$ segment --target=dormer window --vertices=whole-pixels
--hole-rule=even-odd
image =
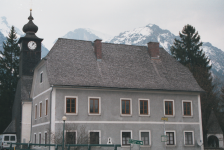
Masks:
[[[41,72],[40,75],[40,83],[44,82],[43,81],[43,72]]]

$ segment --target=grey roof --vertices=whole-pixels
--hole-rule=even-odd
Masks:
[[[163,49],[160,47],[160,59],[151,59],[146,46],[140,46],[106,43],[102,43],[102,61],[97,61],[93,45],[91,41],[85,41],[59,38],[51,50],[46,57],[47,74],[51,85],[67,85],[84,86],[103,87],[126,88],[162,90],[199,91],[203,91],[199,86],[188,69],[178,62]]]
[[[208,130],[207,134],[223,134],[223,132],[220,126],[215,114],[213,110],[212,109],[208,122],[207,127],[206,127]]]
[[[16,125],[15,120],[13,120],[4,131],[3,133],[5,134],[9,134],[16,133]]]

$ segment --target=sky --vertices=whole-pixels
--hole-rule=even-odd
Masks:
[[[21,30],[28,21],[27,19],[29,15],[30,7],[32,9],[34,19],[33,22],[37,25],[39,29],[36,35],[41,38],[44,38],[43,44],[50,50],[54,41],[58,38],[64,36],[67,32],[72,31],[78,28],[89,28],[104,33],[115,36],[122,32],[136,28],[145,26],[148,24],[157,24],[160,28],[170,30],[173,34],[178,35],[185,25],[189,24],[195,27],[201,37],[201,42],[209,42],[214,46],[224,51],[224,0],[0,0],[0,17],[5,16],[10,25],[12,24]]]

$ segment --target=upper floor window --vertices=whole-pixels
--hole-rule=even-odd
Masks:
[[[39,107],[39,116],[41,119],[42,115],[42,102],[40,102]]]
[[[35,119],[37,119],[37,103],[35,106]]]
[[[40,83],[44,82],[43,81],[43,72],[41,72],[40,75]]]
[[[127,98],[122,99],[124,98],[120,99],[121,105],[120,103],[121,109],[120,107],[121,111],[121,116],[131,116],[132,114],[132,100]]]
[[[88,100],[88,114],[91,115],[100,115],[101,113],[101,98],[99,97],[89,97]]]
[[[47,117],[48,113],[48,99],[46,99],[45,102],[45,114]]]
[[[182,100],[182,106],[183,116],[185,117],[189,117],[193,116],[192,101],[190,100]]]
[[[174,100],[164,100],[164,116],[174,116],[175,114],[174,104]]]
[[[149,105],[149,99],[139,99],[139,115],[142,116],[149,116],[150,114],[149,107],[150,103]]]
[[[66,98],[66,113],[76,113],[76,98]]]

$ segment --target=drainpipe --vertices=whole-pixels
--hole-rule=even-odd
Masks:
[[[29,144],[31,142],[32,132],[32,123],[33,109],[33,99],[30,98],[31,102],[32,100],[31,111],[31,126],[30,135],[30,139]]]
[[[50,124],[49,129],[49,145],[51,143],[51,118],[52,104],[52,95],[53,89],[53,85],[51,86],[52,88],[50,94],[50,122],[49,126]],[[50,150],[50,146],[49,146],[49,150]]]

